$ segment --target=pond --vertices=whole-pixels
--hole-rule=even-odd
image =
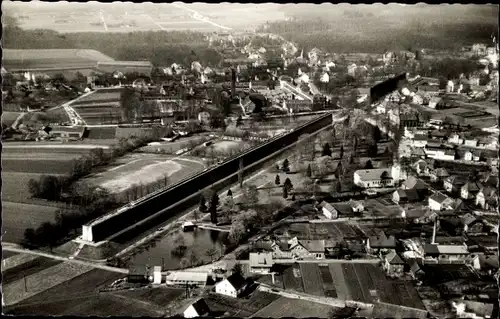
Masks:
[[[206,264],[211,262],[211,257],[206,254],[209,249],[216,254],[212,257],[215,259],[219,258],[224,252],[224,241],[227,236],[227,233],[197,228],[193,231],[188,232],[184,232],[180,229],[166,235],[134,255],[129,258],[129,265],[142,265],[159,266],[163,264],[165,270],[174,269],[179,269],[183,258],[193,263],[192,255],[196,256],[194,262]],[[186,250],[181,254],[171,253],[180,245],[185,246]]]

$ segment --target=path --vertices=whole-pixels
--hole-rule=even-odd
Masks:
[[[205,17],[198,12],[192,9],[182,6],[178,4],[172,3],[172,5],[178,8],[183,9],[189,11],[193,13],[192,18],[194,18],[196,20],[208,23],[223,29],[228,30],[232,30],[232,28],[220,25],[211,21],[206,17]]]
[[[2,245],[3,245],[2,249],[8,251],[16,252],[21,253],[35,255],[52,259],[57,260],[68,262],[101,269],[108,271],[125,274],[128,274],[129,270],[115,267],[108,266],[92,262],[84,261],[60,256],[53,254],[21,248],[16,245],[3,242]]]
[[[86,93],[85,93],[76,98],[61,105],[64,109],[68,115],[73,125],[81,125],[85,126],[87,125],[85,121],[81,117],[70,105],[75,102],[87,96],[92,94],[97,91],[91,91]]]

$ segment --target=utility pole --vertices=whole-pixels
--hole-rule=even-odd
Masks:
[[[24,282],[25,292],[28,292],[27,285],[27,281],[26,276],[22,277],[24,278]]]

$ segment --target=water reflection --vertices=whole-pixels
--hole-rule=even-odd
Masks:
[[[182,259],[190,260],[192,255],[196,255],[197,259],[206,263],[211,262],[211,257],[205,253],[211,249],[216,250],[216,254],[212,257],[217,258],[223,253],[223,242],[228,234],[211,230],[199,229],[189,232],[184,232],[180,229],[167,235],[159,240],[153,245],[146,248],[130,258],[129,264],[147,264],[152,266],[164,264],[166,270],[171,269],[179,269]],[[182,256],[177,256],[171,252],[179,245],[185,245],[187,248]]]

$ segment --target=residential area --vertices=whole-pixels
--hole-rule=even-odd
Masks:
[[[278,19],[251,30],[232,30],[216,13],[202,12],[199,6],[169,3],[185,15],[177,17],[220,29],[216,32],[166,31],[160,13],[140,13],[161,30],[142,32],[150,41],[192,39],[195,43],[182,55],[179,48],[168,47],[175,60],[160,57],[158,52],[144,44],[144,56],[117,54],[90,33],[64,33],[64,46],[48,32],[39,36],[58,45],[46,49],[24,26],[18,11],[9,11],[2,65],[2,259],[3,311],[6,315],[199,317],[394,318],[498,318],[499,176],[498,42],[495,35],[484,41],[468,38],[454,48],[427,48],[415,43],[405,49],[333,51],[321,41],[303,40],[282,30],[286,26],[316,30],[310,17]],[[129,36],[131,49],[141,41],[137,31],[122,34],[107,30],[105,11],[99,11],[107,40]],[[15,41],[13,34],[26,32],[26,44]],[[73,40],[79,39],[89,47],[80,49]],[[369,18],[367,6],[358,13]],[[310,9],[311,18],[322,14]],[[402,15],[411,12],[410,8],[401,8]],[[209,49],[199,51],[200,42]]]

